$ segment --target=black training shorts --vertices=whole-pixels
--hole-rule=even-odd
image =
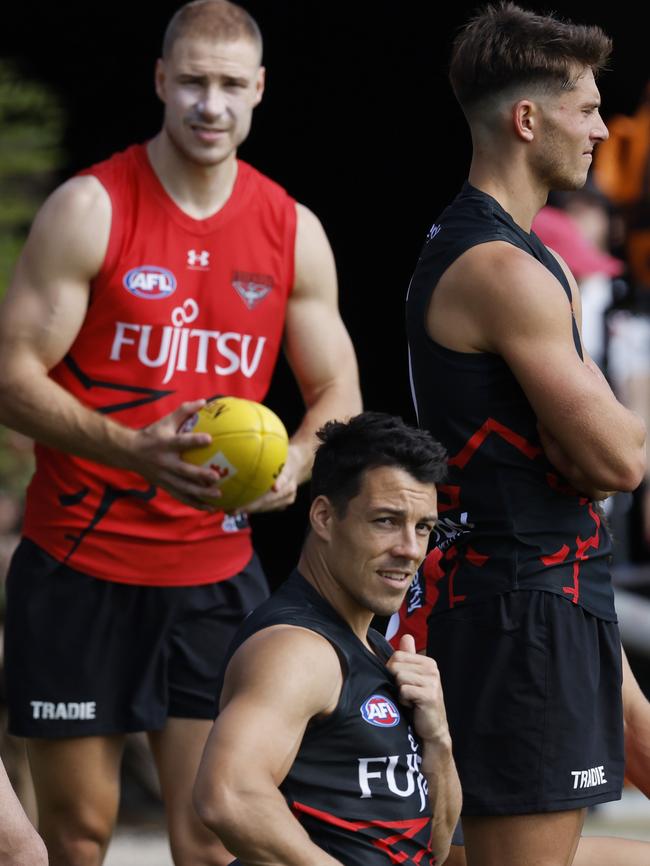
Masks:
[[[240,574],[228,580],[206,585],[174,587],[154,587],[119,583],[91,577],[59,563],[31,541],[23,540],[13,557],[6,585],[5,665],[9,728],[13,735],[44,738],[109,734],[162,729],[168,717],[214,719],[217,709],[215,695],[222,661],[232,636],[244,617],[268,596],[267,582],[255,554]]]
[[[602,621],[561,596],[545,591],[516,591],[430,616],[428,630],[428,652],[438,663],[453,743],[454,754],[463,790],[463,816],[510,815],[570,810],[620,798],[624,773],[621,650],[617,623]]]

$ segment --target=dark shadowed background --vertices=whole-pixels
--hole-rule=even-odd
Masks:
[[[396,413],[412,421],[403,326],[403,300],[410,275],[429,225],[466,176],[470,140],[445,78],[451,36],[477,4],[464,2],[444,4],[427,0],[330,0],[247,0],[242,4],[256,17],[264,35],[267,91],[241,155],[318,213],[330,237],[338,265],[342,312],[357,350],[366,407]],[[180,3],[166,0],[153,4],[117,0],[104,4],[15,3],[0,22],[0,56],[12,60],[21,75],[48,83],[64,107],[64,151],[56,181],[158,131],[162,113],[153,88],[153,67],[167,20]],[[638,21],[631,3],[613,3],[602,12],[585,2],[562,2],[533,8],[601,26],[615,39],[611,71],[600,80],[605,115],[633,112],[650,71],[647,28]],[[294,563],[305,523],[306,497],[303,492],[296,507],[284,515],[266,515],[255,520],[256,540],[272,583],[278,583]],[[302,404],[285,366],[280,365],[268,401],[292,429],[299,420]]]

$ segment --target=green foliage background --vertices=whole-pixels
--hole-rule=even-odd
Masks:
[[[25,77],[17,66],[7,60],[0,59],[0,297],[4,295],[16,261],[36,212],[47,195],[58,181],[58,173],[65,161],[62,144],[65,119],[60,99],[46,84]],[[21,496],[32,469],[31,449],[26,446],[24,438],[0,427],[0,492],[11,495]]]

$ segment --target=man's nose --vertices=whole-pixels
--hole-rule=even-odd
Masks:
[[[223,91],[217,86],[211,86],[206,88],[199,103],[198,107],[202,115],[213,118],[220,117],[226,110],[226,100]]]

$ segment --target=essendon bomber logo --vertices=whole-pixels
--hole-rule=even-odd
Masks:
[[[363,719],[370,724],[379,727],[394,727],[400,722],[400,715],[398,710],[394,703],[384,696],[375,694],[370,697],[362,704],[360,709]]]
[[[174,274],[165,268],[153,265],[144,265],[128,270],[123,279],[123,284],[130,293],[140,298],[155,300],[169,297],[175,291],[177,283]]]
[[[235,271],[232,275],[231,284],[245,304],[249,310],[253,309],[258,303],[262,301],[273,288],[273,277],[266,275],[253,274],[239,271]]]

